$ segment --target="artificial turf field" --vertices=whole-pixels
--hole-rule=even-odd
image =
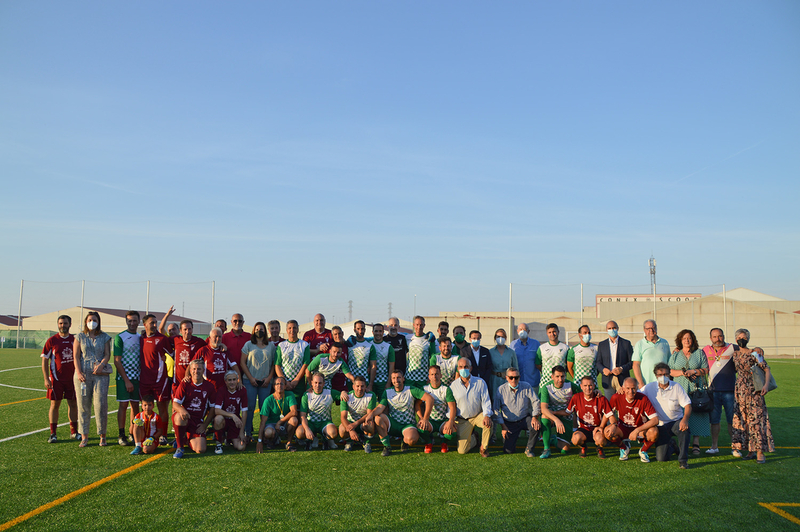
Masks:
[[[59,427],[60,443],[46,444],[49,430],[5,441],[1,440],[48,426],[38,350],[0,350],[0,384],[36,389],[32,391],[0,386],[0,530],[170,530],[176,528],[210,530],[527,530],[800,530],[800,361],[770,360],[779,388],[766,396],[777,450],[761,465],[735,458],[727,452],[690,459],[690,470],[680,471],[676,462],[640,464],[635,447],[628,462],[620,462],[614,449],[608,449],[609,459],[602,461],[593,455],[582,460],[575,450],[546,460],[525,458],[524,454],[503,455],[499,448],[490,449],[491,457],[483,460],[474,452],[462,457],[454,452],[425,455],[419,447],[383,458],[378,444],[374,453],[333,451],[289,452],[280,449],[256,455],[254,443],[242,454],[228,449],[219,457],[211,451],[202,456],[187,453],[183,460],[174,460],[170,452],[96,486],[91,485],[148,460],[128,455],[132,448],[116,446],[116,413],[108,414],[109,447],[101,448],[93,425],[89,448],[80,449],[77,442],[67,440],[68,427]],[[67,422],[66,405],[63,401],[59,423]],[[729,442],[724,428],[719,447],[725,449]],[[16,519],[38,509],[38,514],[15,523]],[[109,411],[116,411],[116,400],[109,398]],[[776,504],[777,513],[758,503]],[[710,438],[703,438],[700,446],[707,448]]]

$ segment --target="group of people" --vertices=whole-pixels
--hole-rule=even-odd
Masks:
[[[607,446],[618,446],[620,460],[627,460],[633,443],[640,442],[639,460],[649,462],[649,448],[656,446],[656,460],[663,461],[677,453],[680,468],[687,468],[689,454],[700,455],[699,437],[712,436],[708,454],[717,454],[721,415],[725,411],[734,455],[764,462],[764,453],[775,451],[764,397],[769,388],[754,389],[753,366],[763,369],[768,383],[770,370],[758,348],[748,349],[749,331],[736,330],[736,345],[726,343],[722,329],[711,329],[709,345],[700,350],[694,332],[685,329],[676,336],[674,347],[658,336],[655,320],[644,321],[644,338],[634,345],[620,336],[616,321],[606,323],[607,338],[594,345],[588,325],[580,327],[578,344],[572,347],[560,341],[558,325],[547,324],[545,344],[531,338],[527,323],[517,326],[518,338],[509,344],[505,329],[496,330],[492,349],[481,346],[481,332],[456,326],[451,340],[448,322],[440,322],[436,334],[425,332],[425,318],[415,316],[412,335],[400,332],[397,318],[373,325],[369,338],[365,322],[358,320],[349,339],[338,325],[328,330],[323,314],[315,315],[313,328],[300,338],[297,320],[288,321],[282,338],[279,321],[257,322],[247,334],[242,314],[232,315],[230,332],[225,321],[218,319],[206,340],[194,336],[191,320],[169,324],[172,307],[158,324],[155,315],[128,311],[125,330],[113,339],[101,330],[99,314],[88,312],[79,335],[70,335],[71,317],[58,316],[58,333],[48,340],[42,352],[42,368],[50,406],[50,442],[55,442],[60,402],[67,399],[71,437],[88,445],[90,410],[94,408],[101,447],[106,445],[109,379],[116,369],[119,445],[135,444],[131,454],[148,454],[167,444],[169,421],[174,431],[175,459],[183,456],[185,448],[205,453],[208,431],[214,431],[215,453],[222,454],[226,443],[241,451],[254,439],[258,453],[281,444],[288,450],[337,447],[337,438],[347,452],[358,447],[370,454],[373,443],[381,442],[384,457],[392,453],[392,438],[400,439],[400,451],[421,442],[426,453],[454,448],[462,455],[474,448],[485,458],[498,426],[504,453],[514,453],[523,430],[528,435],[524,455],[534,458],[537,442],[542,441],[541,459],[549,458],[554,449],[566,453],[571,444],[579,447],[582,458],[588,456],[587,445],[594,444],[601,459]],[[708,389],[714,404],[711,414],[692,410],[692,395]],[[260,423],[254,438],[254,412],[260,412]],[[334,403],[338,405],[339,424],[333,423]]]

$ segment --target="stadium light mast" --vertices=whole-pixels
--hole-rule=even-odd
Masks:
[[[656,316],[656,261],[652,255],[649,260],[649,265],[651,281],[651,288],[653,300],[653,319],[655,322]]]

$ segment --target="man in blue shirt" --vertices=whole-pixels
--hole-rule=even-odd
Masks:
[[[519,365],[522,381],[526,382],[532,386],[537,396],[539,392],[540,372],[537,368],[535,363],[537,351],[541,343],[529,336],[529,328],[527,324],[521,323],[517,328],[519,338],[513,341],[509,346],[515,351]]]

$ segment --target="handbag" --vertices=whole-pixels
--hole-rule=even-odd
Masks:
[[[695,390],[690,395],[692,407],[692,412],[701,413],[708,413],[712,411],[714,406],[713,401],[713,397],[706,385],[705,378],[701,378],[702,387],[698,384]]]
[[[765,381],[766,376],[765,372],[758,364],[754,364],[751,368],[753,375],[753,379],[755,391],[758,392],[763,389]],[[771,371],[770,373],[770,379],[768,385],[768,392],[776,389],[777,385]]]

